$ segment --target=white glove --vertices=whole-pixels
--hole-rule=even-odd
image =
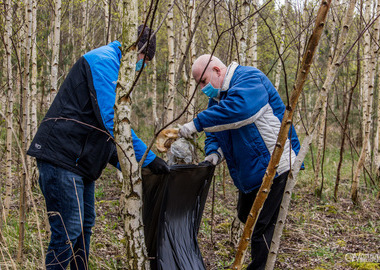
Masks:
[[[205,157],[204,161],[207,161],[214,165],[214,166],[218,164],[219,160],[219,155],[215,153],[213,153]]]
[[[179,136],[182,137],[187,138],[185,139],[190,139],[195,132],[197,132],[195,125],[193,121],[189,121],[191,122],[184,124],[181,128],[180,126],[179,132]]]

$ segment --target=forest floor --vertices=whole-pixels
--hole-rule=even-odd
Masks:
[[[375,198],[375,192],[370,190],[362,183],[360,191],[361,202],[359,206],[354,206],[349,199],[350,180],[343,178],[341,182],[338,202],[332,200],[332,192],[335,179],[326,172],[322,198],[318,199],[313,193],[312,172],[310,165],[307,170],[301,171],[299,179],[294,191],[275,269],[380,269],[380,204]],[[221,170],[217,167],[214,187],[211,185],[198,237],[199,244],[204,260],[207,269],[228,269],[234,259],[235,248],[230,239],[230,231],[231,223],[236,214],[236,204],[237,190],[228,176],[223,190]],[[101,178],[96,182],[96,209],[97,215],[91,244],[90,269],[125,269],[125,260],[123,244],[123,223],[119,214],[119,201],[121,186],[117,179],[115,169],[107,167]],[[16,269],[42,269],[41,251],[38,237],[36,211],[30,210],[27,220],[23,266]],[[10,218],[3,228],[2,233],[5,239],[5,243],[0,243],[0,269],[13,269],[11,257],[15,260],[18,241],[18,237],[17,197],[12,209],[14,216]],[[44,201],[39,189],[35,188],[34,194],[41,231],[43,246],[47,248],[48,232],[48,225],[46,225]],[[247,257],[246,263],[250,262]]]

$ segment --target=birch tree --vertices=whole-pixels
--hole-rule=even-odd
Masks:
[[[299,171],[302,165],[304,159],[309,149],[320,113],[327,93],[326,92],[331,85],[340,67],[350,25],[352,21],[356,2],[356,0],[350,0],[343,20],[332,66],[331,64],[327,74],[328,78],[326,78],[322,92],[315,105],[313,112],[313,117],[310,122],[310,126],[307,130],[307,135],[302,144],[299,152],[293,165],[291,173],[289,175],[279,213],[269,252],[265,270],[273,270],[278,252],[280,241],[286,218],[291,198],[292,191],[295,185]]]
[[[33,138],[37,130],[37,37],[37,0],[32,0],[32,20],[31,43],[32,41],[31,56],[32,67],[31,76],[31,92],[30,121],[30,138]]]
[[[247,52],[247,42],[249,34],[249,20],[245,19],[249,16],[250,8],[250,1],[248,0],[243,0],[242,5],[241,3],[240,15],[241,27],[240,25],[241,30],[239,31],[240,33],[239,46],[239,56],[240,64],[242,65],[246,65],[247,63],[247,56],[246,58]]]
[[[6,137],[6,179],[5,188],[4,211],[5,219],[8,214],[11,200],[12,190],[12,181],[13,177],[12,170],[12,140],[13,136],[12,132],[13,126],[13,82],[12,75],[13,77],[12,68],[12,46],[10,37],[12,36],[12,23],[11,0],[5,0],[5,34],[4,39],[5,43],[7,79],[7,97],[8,95],[7,113],[6,130],[7,128]]]
[[[289,2],[288,0],[285,0],[285,3],[283,9],[283,13],[281,17],[280,16],[281,24],[280,44],[279,51],[281,58],[284,52],[285,46],[285,38],[286,20],[287,16],[286,15],[288,10]],[[274,85],[277,91],[279,90],[281,76],[282,62],[279,58],[277,65],[275,75],[275,85]]]
[[[87,44],[88,36],[87,32],[88,26],[88,11],[89,1],[85,1],[81,2],[82,11],[82,15],[81,34],[81,54],[84,54],[87,50]]]
[[[137,60],[136,45],[136,41],[137,37],[136,33],[138,16],[138,0],[123,0],[123,16],[122,57],[116,91],[115,108],[115,123],[114,130],[117,147],[118,156],[124,178],[122,194],[123,198],[122,212],[124,219],[124,228],[126,243],[127,269],[149,269],[149,263],[145,246],[144,227],[142,219],[142,183],[139,164],[137,163],[133,147],[131,129],[130,124],[132,107],[130,95],[132,90],[135,76],[135,65]]]
[[[249,40],[247,60],[247,65],[252,65],[250,66],[258,67],[257,50],[257,33],[258,25],[257,23],[258,15],[257,13],[253,15],[251,21],[250,19],[251,27],[251,35],[249,35]],[[258,9],[258,0],[252,0],[251,5],[251,11],[255,13]]]
[[[104,40],[105,44],[111,43],[110,42],[110,27],[111,23],[110,16],[111,12],[110,11],[111,6],[110,4],[110,0],[103,0],[104,8],[105,25],[104,30]]]
[[[168,53],[169,51],[168,60],[168,95],[167,93],[168,101],[168,105],[166,109],[166,117],[165,124],[173,121],[174,117],[174,108],[175,90],[176,92],[175,85],[176,85],[175,80],[175,59],[174,36],[174,8],[171,7],[174,6],[174,0],[169,0],[168,9],[170,9],[169,13],[167,17],[167,24],[168,46]]]
[[[370,149],[370,135],[372,120],[372,112],[374,80],[375,60],[377,57],[377,49],[372,51],[370,43],[371,39],[370,34],[368,29],[364,37],[364,57],[369,59],[365,59],[363,66],[364,71],[363,86],[363,106],[363,110],[364,138],[362,148],[352,182],[351,191],[351,199],[355,205],[359,203],[358,193],[359,181],[360,173],[366,160],[370,159],[369,151]],[[365,19],[366,23],[370,21],[371,1],[366,1]],[[377,42],[379,38],[378,30],[379,26],[378,25],[374,28],[378,31],[374,35]],[[375,24],[378,24],[379,19],[377,19]]]
[[[195,31],[196,11],[195,4],[195,0],[189,0],[190,2],[189,8],[190,10],[190,26],[189,28],[191,32]],[[192,41],[189,40],[188,42],[191,42],[190,53],[190,65],[191,67],[196,58],[195,32]],[[192,120],[195,116],[195,102],[196,100],[197,99],[193,98],[190,100],[190,104],[187,116],[187,120],[188,122]],[[193,77],[191,77],[187,96],[188,96],[188,100],[193,96],[196,89],[196,83]]]
[[[18,262],[22,262],[24,244],[26,205],[26,191],[30,189],[28,189],[29,182],[28,171],[28,163],[26,157],[26,151],[28,144],[28,139],[30,134],[28,122],[29,120],[29,105],[30,93],[29,82],[30,70],[29,66],[30,62],[31,45],[32,19],[32,0],[27,0],[25,7],[25,31],[26,35],[25,40],[25,47],[24,51],[25,55],[24,61],[23,80],[22,105],[22,116],[21,120],[22,136],[22,145],[21,154],[23,161],[23,168],[21,173],[20,186],[20,198],[19,207],[20,211],[19,220],[19,244],[18,248],[17,257]]]
[[[51,85],[50,94],[47,101],[49,108],[57,93],[58,83],[58,66],[60,46],[60,41],[61,19],[61,0],[55,0],[54,17],[54,33],[52,46],[51,69]]]

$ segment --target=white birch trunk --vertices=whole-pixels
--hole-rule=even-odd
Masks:
[[[69,11],[68,9],[69,15],[69,24],[68,28],[69,34],[69,41],[72,48],[71,57],[71,62],[74,63],[75,63],[76,59],[76,55],[77,47],[75,43],[75,38],[73,20],[73,14],[75,6],[75,5],[74,1],[70,1],[69,6]]]
[[[171,8],[174,5],[174,0],[170,0],[168,7],[172,9],[170,11],[167,17],[167,23],[168,45],[168,49],[169,53],[168,60],[169,64],[168,85],[168,105],[166,109],[166,117],[165,124],[171,122],[174,118],[174,111],[175,87],[176,83],[175,82],[175,61],[174,38],[174,8]]]
[[[157,127],[159,119],[158,120],[157,109],[157,68],[156,57],[154,57],[151,62],[152,62],[152,66],[153,72],[151,76],[153,92],[152,99],[152,110],[154,122],[155,127]]]
[[[83,55],[87,50],[87,42],[88,38],[87,31],[88,11],[88,1],[83,1],[82,4],[82,15],[81,36],[81,54]]]
[[[48,106],[50,106],[54,99],[57,93],[58,81],[58,65],[59,57],[60,39],[61,17],[61,0],[56,0],[55,2],[54,17],[54,34],[52,47],[51,74],[51,84],[50,95],[48,95],[48,101],[47,99]]]
[[[22,144],[21,155],[24,160],[21,174],[20,183],[19,218],[19,232],[17,257],[17,261],[21,263],[23,258],[24,238],[25,232],[26,200],[26,193],[29,189],[28,164],[26,156],[26,151],[28,144],[28,138],[30,134],[28,123],[29,119],[29,100],[30,92],[29,83],[30,69],[29,67],[31,55],[31,38],[32,16],[32,4],[31,0],[27,0],[25,7],[25,50],[23,82],[22,105],[23,110],[22,113],[21,126],[22,124]]]
[[[250,20],[246,19],[249,15],[250,8],[250,4],[248,0],[243,0],[243,2],[241,6],[241,11],[240,9],[241,15],[240,19],[242,22],[241,29],[242,29],[239,42],[239,54],[240,64],[242,65],[246,65],[247,63],[247,56],[246,58],[247,52],[247,42],[249,34],[249,21]]]
[[[30,120],[31,118],[30,127],[30,138],[33,138],[37,130],[37,74],[37,38],[36,40],[37,32],[37,0],[32,0],[32,38],[31,36],[32,44],[32,54],[31,58],[32,62],[31,83],[31,93]]]
[[[115,128],[114,126],[115,139],[118,145],[117,149],[119,161],[121,166],[124,178],[123,187],[123,200],[122,211],[125,224],[124,229],[126,240],[127,269],[149,269],[149,263],[145,246],[144,226],[142,220],[142,183],[139,164],[137,163],[133,147],[130,123],[132,106],[130,96],[135,75],[135,66],[137,59],[136,48],[129,50],[126,49],[135,42],[137,38],[138,6],[137,0],[123,0],[123,50],[116,92],[115,113]]]
[[[7,111],[7,121],[6,126],[7,130],[6,137],[6,175],[5,190],[4,209],[4,213],[5,219],[8,214],[11,201],[12,189],[13,176],[12,171],[12,144],[13,112],[13,91],[12,68],[12,64],[11,60],[12,56],[12,46],[10,38],[12,35],[12,23],[11,0],[6,0],[5,5],[5,38],[4,36],[5,44],[6,57],[7,73],[7,94],[8,98]]]
[[[104,34],[104,38],[105,44],[111,43],[110,42],[110,28],[109,11],[110,5],[109,0],[103,0],[104,6],[105,25]]]
[[[187,18],[189,13],[191,18],[191,10],[189,10],[190,6],[191,5],[188,5],[191,0],[186,0],[184,4],[183,9],[182,23],[183,31],[180,31],[180,56],[181,60],[186,58],[185,52],[186,52],[187,43],[189,38],[189,34],[191,30],[191,27],[189,23]],[[189,77],[185,67],[182,70],[182,80],[186,90],[188,90],[187,85],[188,87],[188,83]]]
[[[358,194],[359,183],[360,173],[366,161],[370,162],[370,135],[372,120],[371,116],[372,112],[374,80],[375,60],[377,53],[373,50],[377,50],[377,48],[371,50],[371,37],[368,29],[364,36],[364,58],[363,69],[364,73],[363,84],[363,119],[364,133],[362,149],[360,155],[354,175],[351,188],[351,199],[355,204],[359,203]],[[367,0],[366,3],[365,18],[365,22],[368,23],[371,15],[371,1]],[[378,23],[379,19],[377,19],[375,28],[377,31],[374,35],[376,40],[378,40],[378,31],[379,25]]]
[[[287,13],[289,4],[289,0],[285,0],[285,4],[283,10],[283,14],[280,18],[281,22],[281,30],[280,43],[279,52],[282,58],[283,52],[284,54],[285,44],[285,34]],[[280,57],[277,64],[275,79],[275,87],[278,92],[279,89],[281,76],[282,64]]]
[[[251,32],[249,40],[248,52],[247,61],[247,65],[250,65],[254,67],[258,67],[257,50],[257,38],[258,24],[257,22],[258,18],[258,14],[255,14],[252,18]],[[252,12],[253,12],[257,11],[258,7],[258,0],[252,0],[251,11]]]
[[[191,99],[189,107],[188,106],[187,122],[191,121],[195,116],[195,102],[196,100],[194,93],[196,89],[196,83],[193,77],[191,75],[188,93],[188,101],[194,94],[194,97]],[[190,0],[189,11],[190,11],[191,19],[190,28],[192,32],[195,31],[196,10],[195,7],[195,0]],[[195,37],[195,33],[193,36],[193,40],[191,41],[190,54],[190,66],[193,66],[192,65],[196,59],[196,52]]]

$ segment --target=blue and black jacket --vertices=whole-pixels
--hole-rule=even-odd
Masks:
[[[108,162],[119,168],[116,146],[113,140],[113,132],[114,106],[116,94],[115,90],[120,66],[121,52],[119,48],[121,45],[117,40],[105,46],[98,48],[87,53],[76,62],[65,79],[38,130],[32,142],[27,154],[78,174],[90,181],[96,180],[101,174]],[[147,147],[136,135],[132,129],[133,144],[137,161],[141,159]],[[157,156],[150,150],[143,164],[145,168]]]
[[[228,68],[221,90],[220,97],[216,99],[210,99],[208,109],[198,114],[194,121],[195,126],[198,132],[205,130],[207,137],[205,144],[206,155],[213,153],[223,153],[231,175],[237,188],[245,193],[250,192],[260,186],[267,167],[275,146],[281,123],[285,110],[285,106],[275,88],[267,77],[259,70],[253,67],[241,66],[233,62]],[[277,176],[288,171],[295,160],[300,148],[299,141],[295,130],[292,125],[277,171]]]

